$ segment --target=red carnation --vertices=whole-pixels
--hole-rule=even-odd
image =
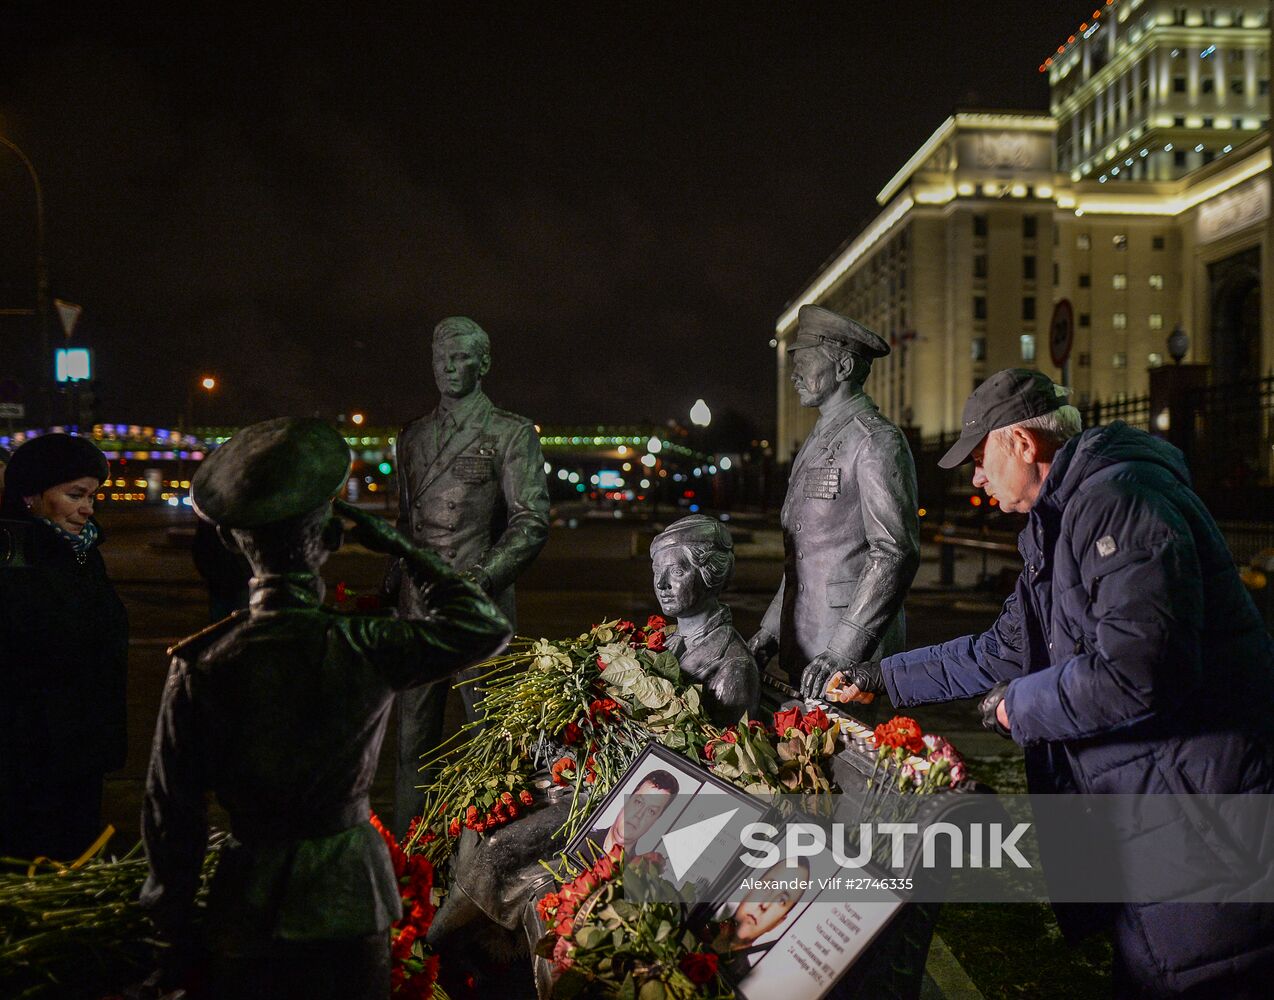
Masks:
[[[583,739],[583,732],[580,726],[573,722],[569,722],[564,727],[562,733],[562,741],[565,745],[570,746],[578,745]]]
[[[549,913],[556,910],[561,904],[561,899],[558,894],[554,892],[550,892],[540,899],[536,904],[536,910],[541,919],[546,921]]]
[[[783,711],[774,713],[774,729],[777,736],[784,739],[789,728],[800,728],[801,717],[802,713],[799,707],[793,706]]]
[[[800,723],[800,728],[807,734],[811,733],[814,729],[820,729],[826,732],[831,727],[831,721],[822,708],[818,707],[813,711],[804,716]]]
[[[576,761],[571,757],[567,756],[563,756],[554,763],[551,769],[551,775],[554,783],[560,785],[568,785],[572,781],[564,775],[566,771],[574,771],[576,767]]]
[[[636,630],[636,625],[631,621],[624,620],[619,622],[616,628],[621,633],[630,633]]]
[[[878,747],[901,748],[911,753],[921,753],[924,749],[923,734],[918,724],[912,718],[901,716],[896,717],[876,727],[874,734]]]
[[[511,791],[505,791],[500,794],[500,801],[507,806],[514,805],[514,800]]]
[[[718,975],[718,957],[715,953],[707,952],[690,952],[681,959],[680,967],[683,972],[692,983],[702,986],[712,982]]]
[[[589,715],[594,723],[610,721],[616,716],[619,705],[614,699],[608,697],[603,699],[594,699],[589,706]]]
[[[452,819],[448,827],[448,833],[450,837],[454,838],[459,836],[460,830],[460,823],[458,819]]]
[[[534,804],[534,798],[532,794],[529,790],[524,789],[519,792],[519,798],[523,805],[530,806]]]

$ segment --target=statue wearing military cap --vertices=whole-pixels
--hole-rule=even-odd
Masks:
[[[197,949],[192,919],[208,833],[205,794],[212,791],[229,816],[232,837],[222,849],[205,919],[211,997],[384,998],[389,990],[388,928],[401,913],[397,882],[384,842],[370,824],[368,794],[396,692],[437,681],[498,652],[510,634],[509,624],[481,590],[378,518],[332,498],[343,488],[350,468],[350,450],[338,431],[317,420],[282,418],[247,427],[204,460],[191,485],[192,506],[252,564],[249,608],[174,646],[152,750],[141,823],[150,871],[141,896],[167,944],[161,960],[165,988],[179,986]],[[320,565],[340,545],[343,529],[332,508],[353,522],[354,537],[364,546],[399,559],[406,575],[427,594],[426,621],[347,614],[324,608]]]
[[[465,574],[482,587],[511,622],[515,621],[514,581],[531,565],[547,540],[549,503],[543,456],[534,424],[527,418],[496,408],[482,390],[481,381],[491,367],[489,335],[469,317],[450,317],[440,321],[433,333],[432,369],[441,398],[436,409],[402,428],[397,440],[400,531],[418,543],[437,551],[450,567]],[[399,743],[395,825],[400,835],[421,806],[419,759],[440,743],[448,686],[440,684],[399,698]],[[425,609],[424,595],[390,568],[385,587],[403,617],[418,617]],[[478,719],[480,693],[472,683],[460,687],[469,721]]]
[[[777,651],[781,666],[808,697],[822,697],[828,679],[837,671],[853,677],[857,667],[903,648],[904,630],[902,603],[920,562],[915,466],[903,433],[880,412],[863,387],[872,361],[889,353],[888,343],[860,323],[815,304],[799,309],[797,333],[788,347],[794,385],[802,405],[819,408],[820,417],[793,462],[781,518],[784,531],[785,566],[783,580],[749,646],[762,667]]]

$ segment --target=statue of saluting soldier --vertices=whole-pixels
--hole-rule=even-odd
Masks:
[[[167,943],[164,980],[177,983],[202,949],[193,932],[194,897],[207,844],[206,792],[212,792],[229,815],[231,838],[222,849],[206,917],[208,995],[223,999],[267,996],[383,999],[389,992],[389,926],[401,915],[398,888],[386,846],[369,822],[368,795],[395,693],[447,677],[498,652],[511,636],[509,623],[480,587],[379,519],[332,498],[343,488],[351,464],[348,446],[335,430],[318,420],[281,418],[248,427],[206,458],[192,483],[192,504],[252,565],[249,608],[174,646],[147,778],[142,824],[150,871],[141,896]],[[413,619],[343,613],[324,607],[320,565],[341,543],[343,527],[333,511],[352,522],[354,539],[370,549],[396,557],[423,604]]]

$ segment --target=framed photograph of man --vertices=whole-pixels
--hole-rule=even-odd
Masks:
[[[661,873],[663,880],[677,890],[690,881],[700,882],[706,891],[738,857],[742,826],[762,818],[769,806],[711,775],[706,769],[657,744],[646,748],[590,817],[584,829],[567,846],[567,853],[589,860],[620,846],[629,857],[653,853],[663,858]]]

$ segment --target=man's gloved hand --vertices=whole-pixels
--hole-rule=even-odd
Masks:
[[[994,686],[981,700],[978,707],[980,712],[982,725],[986,728],[1006,738],[1012,738],[1011,730],[1007,724],[1007,712],[1002,706],[1010,682],[1005,681]]]
[[[858,665],[855,661],[828,648],[810,661],[803,671],[800,688],[804,697],[809,698],[823,699],[829,683],[834,674],[851,670]]]
[[[353,523],[352,536],[354,541],[372,551],[396,555],[402,554],[405,548],[405,540],[400,533],[381,517],[368,513],[342,500],[332,500],[333,509],[338,515]]]
[[[759,669],[763,670],[769,661],[779,651],[779,639],[766,629],[760,628],[748,642],[748,650],[755,660]]]
[[[834,673],[827,685],[824,697],[828,702],[839,703],[855,702],[868,705],[874,700],[876,695],[885,693],[886,689],[881,665],[879,661],[867,661],[853,664],[849,669]]]

